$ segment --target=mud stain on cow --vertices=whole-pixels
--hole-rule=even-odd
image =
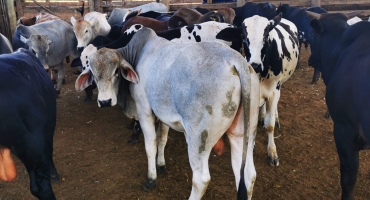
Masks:
[[[228,100],[228,102],[223,104],[222,105],[222,112],[224,116],[228,118],[232,118],[235,114],[235,113],[237,110],[237,106],[235,102],[233,101],[232,100],[232,96],[234,88],[233,90],[229,91],[226,93],[226,97]]]
[[[232,74],[239,77],[239,74],[236,69],[234,65],[231,69]]]
[[[206,130],[204,130],[201,135],[201,143],[199,147],[198,153],[202,153],[205,149],[206,141],[208,137],[208,131]]]
[[[213,113],[213,111],[212,106],[208,105],[206,105],[206,108],[209,114],[212,115]]]

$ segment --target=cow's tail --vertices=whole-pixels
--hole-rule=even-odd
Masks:
[[[248,143],[250,134],[255,134],[256,129],[257,125],[257,119],[251,119],[259,116],[251,113],[258,113],[259,91],[260,90],[258,77],[256,73],[252,67],[248,63],[248,65],[241,66],[241,70],[237,68],[241,84],[241,88],[242,92],[241,91],[242,98],[241,98],[243,106],[244,122],[244,137],[242,158],[242,162],[240,170],[240,178],[237,195],[237,200],[244,200],[248,199],[248,193],[246,185],[245,180],[247,180],[246,174],[244,173],[246,165],[246,161],[247,157]],[[252,191],[249,191],[250,195],[252,194]],[[253,146],[254,144],[248,144]],[[253,163],[249,163],[253,165]]]

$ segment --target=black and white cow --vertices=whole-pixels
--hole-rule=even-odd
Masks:
[[[276,16],[276,7],[272,4],[268,2],[259,3],[247,2],[246,4],[240,7],[233,8],[235,12],[235,16],[233,24],[239,27],[241,26],[244,19],[257,15],[265,17],[270,20],[271,19]]]
[[[63,63],[64,58],[70,56],[74,57],[78,57],[80,53],[77,50],[77,40],[74,33],[71,25],[66,22],[62,20],[53,20],[44,22],[30,26],[18,25],[13,35],[13,49],[24,48],[32,50],[36,53],[36,55],[44,65],[45,69],[51,68],[53,70],[57,70],[58,74],[56,89],[56,93],[59,94],[61,87],[63,81],[65,77],[65,67]]]
[[[136,33],[127,46],[116,50],[104,48],[98,50],[90,44],[82,53],[81,58],[86,70],[78,77],[75,84],[76,90],[80,91],[91,83],[93,79],[97,82],[99,92],[97,101],[99,107],[110,107],[119,104],[126,110],[138,116],[144,134],[148,165],[147,180],[143,187],[150,189],[156,186],[157,173],[156,169],[165,169],[164,151],[169,127],[184,133],[188,144],[189,160],[193,171],[192,190],[189,199],[201,199],[210,181],[208,162],[211,149],[223,134],[227,133],[230,140],[232,156],[232,162],[239,199],[251,199],[256,173],[253,161],[253,153],[255,134],[258,118],[259,85],[258,76],[244,58],[237,52],[224,45],[214,42],[180,44],[158,37],[153,30],[144,27]],[[156,135],[154,124],[156,117],[161,122]],[[157,147],[158,155],[156,161]]]
[[[13,49],[11,44],[7,38],[3,35],[0,32],[0,54],[4,54],[13,52]]]
[[[13,53],[0,55],[0,111],[0,151],[7,148],[22,161],[25,166],[30,178],[30,189],[32,194],[39,199],[55,199],[50,180],[59,181],[60,177],[56,170],[52,157],[53,151],[53,137],[56,124],[56,98],[52,82],[38,58],[30,50],[20,49]]]
[[[247,61],[251,64],[260,77],[261,89],[261,105],[260,122],[262,120],[268,134],[268,145],[267,149],[270,163],[273,166],[278,166],[279,162],[276,147],[274,140],[274,131],[275,123],[278,128],[279,126],[277,107],[281,91],[281,85],[290,78],[294,71],[298,62],[299,50],[298,32],[296,26],[291,22],[285,19],[281,19],[281,14],[273,18],[272,20],[256,15],[252,17],[245,19],[242,26],[243,28],[243,37],[244,49]]]
[[[312,28],[310,27],[310,23],[311,19],[309,17],[306,13],[306,11],[309,11],[314,12],[319,14],[326,13],[326,10],[320,7],[315,7],[303,8],[294,6],[290,6],[287,4],[283,4],[283,5],[278,6],[277,13],[282,13],[284,18],[294,23],[296,26],[298,30],[298,36],[300,44],[299,49],[300,51],[301,49],[302,44],[304,44],[306,48],[312,43]],[[318,81],[320,74],[316,67],[315,70],[311,83],[311,84],[315,84]],[[298,63],[297,67],[299,67],[299,60]]]
[[[359,151],[370,148],[370,103],[370,86],[368,82],[370,78],[370,22],[363,21],[350,26],[346,23],[348,19],[359,13],[350,13],[345,15],[337,13],[329,14],[319,14],[308,12],[309,16],[312,17],[311,26],[314,30],[313,41],[311,48],[312,52],[309,61],[313,66],[318,67],[322,73],[322,77],[326,87],[326,102],[334,124],[334,137],[340,162],[340,174],[341,172],[340,184],[342,188],[342,199],[353,199],[353,195],[359,167]]]

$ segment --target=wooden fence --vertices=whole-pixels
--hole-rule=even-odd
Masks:
[[[10,38],[16,27],[16,20],[22,17],[32,17],[36,15],[45,8],[51,11],[64,20],[69,22],[71,15],[76,18],[80,17],[80,14],[76,12],[76,8],[80,8],[82,3],[78,0],[0,0],[0,32]],[[114,8],[121,7],[128,8],[156,1],[166,4],[171,12],[183,7],[198,7],[210,9],[217,9],[221,7],[237,7],[245,4],[246,0],[234,0],[237,2],[223,3],[212,3],[213,0],[207,0],[207,3],[203,4],[203,0],[150,0],[152,1],[142,0],[85,0],[85,12],[97,11],[110,13]],[[267,0],[268,1],[276,6],[280,4],[289,4],[293,6],[307,7],[314,6],[321,6],[329,12],[340,12],[345,13],[353,11],[361,10],[364,12],[359,16],[364,19],[370,16],[370,0]],[[266,0],[249,0],[249,2],[265,2]]]

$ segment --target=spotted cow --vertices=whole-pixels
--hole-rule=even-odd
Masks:
[[[252,17],[245,19],[242,26],[243,28],[243,36],[244,49],[247,60],[259,75],[261,84],[261,105],[260,120],[264,125],[268,134],[268,145],[267,149],[268,153],[269,161],[272,166],[278,166],[279,162],[276,147],[274,140],[274,126],[280,127],[277,108],[277,107],[281,91],[281,85],[290,78],[294,71],[298,62],[299,50],[298,32],[296,26],[291,22],[282,18],[281,14],[273,18],[272,20],[256,15]]]
[[[189,199],[201,199],[210,181],[208,162],[211,149],[221,136],[226,132],[229,136],[232,152],[232,162],[239,199],[251,199],[256,174],[253,162],[253,150],[255,134],[258,118],[259,85],[258,76],[244,58],[237,52],[224,45],[209,42],[201,43],[178,44],[159,37],[150,29],[144,27],[135,34],[127,46],[116,50],[104,48],[98,50],[90,44],[82,54],[81,58],[86,70],[78,78],[75,84],[76,90],[79,91],[88,86],[90,81],[95,80],[99,91],[97,103],[99,107],[110,107],[118,104],[137,115],[143,129],[148,160],[148,171],[147,178],[144,188],[150,189],[156,186],[157,173],[156,169],[165,169],[164,151],[169,127],[180,132],[184,132],[188,146],[190,164],[193,170],[192,189]],[[157,135],[154,126],[155,118],[159,119],[161,126]],[[85,52],[89,54],[87,63]],[[158,157],[156,162],[157,147],[158,149]],[[162,49],[157,52],[153,49]],[[164,55],[166,59],[162,59]]]

